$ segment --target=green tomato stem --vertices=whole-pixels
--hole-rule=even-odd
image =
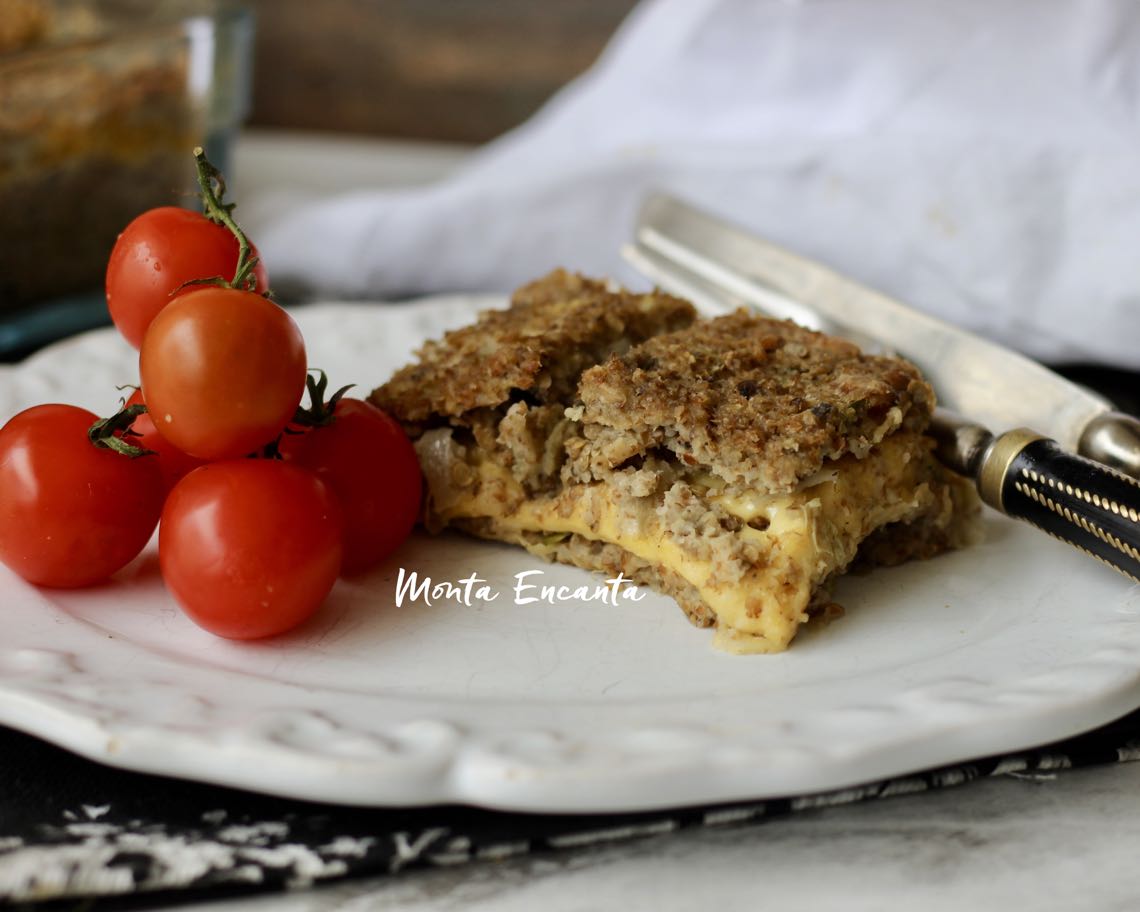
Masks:
[[[111,417],[98,420],[88,429],[88,439],[96,448],[108,449],[125,456],[133,458],[154,454],[154,451],[128,443],[125,438],[132,433],[132,426],[136,416],[148,412],[145,404],[136,404],[125,407]]]
[[[328,378],[324,371],[318,368],[310,368],[306,380],[306,388],[309,396],[310,404],[308,408],[298,406],[292,422],[300,427],[322,427],[332,424],[335,420],[335,406],[355,384],[346,385],[335,392],[326,400],[326,395],[328,388]],[[313,374],[317,375],[315,380]]]
[[[259,260],[253,256],[249,240],[232,216],[234,203],[226,204],[222,202],[226,189],[224,177],[219,170],[208,161],[202,147],[196,147],[194,151],[197,179],[201,191],[205,214],[212,220],[226,227],[238,240],[239,252],[233,281],[225,283],[228,287],[243,290],[254,290],[257,278],[252,274]]]

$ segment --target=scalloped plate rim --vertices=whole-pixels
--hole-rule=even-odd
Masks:
[[[157,709],[198,705],[198,725],[181,720],[158,722],[126,693],[146,675],[118,683],[109,667],[162,668],[153,654],[133,652],[125,640],[102,646],[93,629],[0,567],[0,586],[17,618],[0,650],[0,721],[94,759],[126,769],[339,804],[403,806],[458,802],[515,811],[625,811],[781,797],[832,790],[1058,740],[1107,723],[1140,705],[1140,666],[1131,660],[1140,644],[1140,587],[1116,586],[1100,567],[1079,563],[1080,585],[1119,602],[1087,608],[1078,634],[1064,628],[1064,605],[1011,621],[989,641],[963,646],[967,652],[1011,638],[1025,624],[1047,621],[1028,638],[1042,655],[1009,657],[1032,671],[1015,674],[941,674],[910,691],[845,700],[797,720],[793,706],[764,717],[763,723],[787,726],[784,740],[725,722],[748,707],[749,694],[722,697],[704,714],[676,700],[656,709],[662,721],[621,729],[622,712],[603,705],[595,713],[615,719],[612,729],[595,731],[566,709],[567,726],[528,724],[511,729],[492,713],[463,725],[441,710],[433,717],[433,698],[377,696],[346,697],[269,680],[247,685],[250,694],[270,693],[285,701],[280,708],[267,703],[242,727],[211,702],[219,681],[193,683],[201,668],[189,659],[190,683],[152,678]],[[296,311],[301,326],[333,334],[341,320],[421,328],[501,301],[502,297],[452,295],[366,313],[364,304],[330,304]],[[52,345],[25,362],[0,369],[0,415],[7,416],[29,392],[18,382],[37,381],[80,352],[122,362],[124,348],[111,330],[98,330]],[[1017,528],[1008,547],[1036,547],[1035,533]],[[1032,598],[1048,604],[1050,592],[1030,584]],[[808,694],[818,701],[828,694],[822,684]],[[377,707],[391,717],[363,721]],[[124,649],[138,661],[117,662]]]

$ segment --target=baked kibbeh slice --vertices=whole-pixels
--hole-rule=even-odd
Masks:
[[[430,531],[451,527],[486,538],[515,543],[541,557],[625,577],[672,596],[695,625],[716,627],[715,644],[733,652],[781,652],[812,616],[836,614],[831,585],[858,557],[875,564],[929,557],[970,541],[979,508],[972,487],[934,460],[932,440],[923,434],[934,406],[934,393],[913,365],[899,359],[866,355],[846,341],[741,311],[718,319],[699,319],[688,303],[663,293],[635,294],[559,271],[517,291],[508,309],[482,314],[477,322],[424,346],[417,360],[372,394],[372,401],[400,420],[415,442],[427,484],[423,522]]]

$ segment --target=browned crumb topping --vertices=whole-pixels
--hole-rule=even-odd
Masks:
[[[657,447],[670,451],[684,464],[703,466],[729,482],[769,491],[790,490],[801,480],[819,471],[825,462],[851,452],[860,457],[887,434],[901,427],[922,429],[934,405],[933,392],[914,366],[899,359],[865,355],[851,343],[802,328],[788,321],[776,321],[741,311],[649,340],[582,374],[579,390],[588,445],[576,455],[575,475],[601,477],[624,460]]]
[[[446,334],[442,340],[428,342],[420,349],[418,362],[401,369],[371,400],[405,423],[420,423],[435,415],[457,416],[479,408],[495,407],[512,400],[536,405],[563,402],[573,397],[581,371],[656,334],[677,329],[692,322],[696,313],[690,303],[662,293],[640,294],[608,289],[606,284],[559,270],[516,291],[508,309],[483,312],[474,324]]]

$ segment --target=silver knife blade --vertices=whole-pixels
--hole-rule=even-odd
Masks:
[[[671,196],[659,193],[648,198],[637,217],[634,243],[624,251],[627,258],[656,282],[708,304],[727,297],[772,315],[850,339],[864,347],[884,346],[916,364],[935,388],[942,405],[973,420],[995,427],[1029,426],[1055,439],[1063,446],[1140,474],[1140,423],[1114,413],[1106,400],[1068,381],[1033,360],[903,304],[820,265],[781,248]],[[1088,452],[1090,437],[1108,424],[1108,455]]]

